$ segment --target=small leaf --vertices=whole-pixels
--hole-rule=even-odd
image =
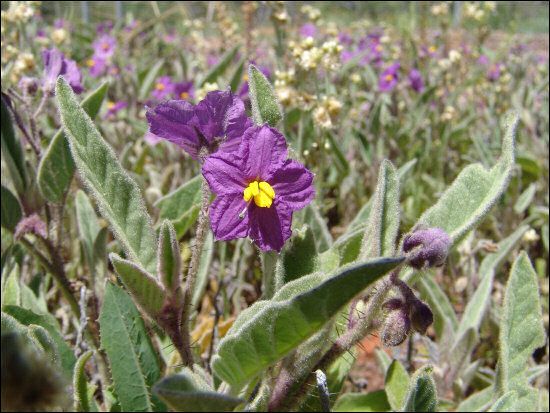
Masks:
[[[509,391],[503,395],[490,407],[489,412],[512,412],[517,411],[515,406],[516,406],[518,400],[518,396],[516,391]]]
[[[207,286],[211,269],[211,265],[214,249],[214,244],[212,231],[208,230],[199,262],[199,268],[196,277],[195,287],[192,296],[192,308],[196,309],[200,303]]]
[[[156,320],[160,314],[163,306],[165,293],[163,288],[158,282],[155,277],[146,272],[143,268],[132,262],[121,258],[117,255],[111,252],[110,259],[116,272],[136,302],[149,317]]]
[[[18,223],[22,217],[22,213],[20,205],[18,199],[12,194],[10,190],[2,185],[1,188],[1,226],[7,229],[12,232],[14,231]]]
[[[1,100],[1,149],[2,157],[6,163],[13,183],[17,193],[22,195],[26,191],[28,184],[28,179],[23,150],[21,144],[17,138],[13,127],[13,123],[11,114],[8,109],[8,105],[4,93],[2,93]]]
[[[203,86],[207,83],[213,83],[217,81],[218,77],[222,75],[226,70],[233,60],[235,56],[238,51],[239,45],[236,45],[231,49],[226,52],[220,59],[218,63],[211,68],[204,77],[199,83],[199,87]]]
[[[84,110],[80,108],[73,91],[61,76],[56,83],[56,94],[62,121],[70,143],[72,155],[80,174],[90,193],[96,201],[103,216],[109,223],[115,235],[130,259],[143,265],[146,270],[152,272],[156,271],[156,237],[151,224],[151,220],[147,212],[138,186],[125,172],[118,161],[111,147],[105,142]]]
[[[46,329],[38,325],[30,324],[28,327],[28,334],[31,339],[36,343],[37,347],[42,349],[48,358],[51,362],[53,366],[57,366],[61,367],[60,362],[60,357],[57,348],[53,339]]]
[[[519,196],[514,206],[514,211],[518,214],[523,213],[531,204],[536,192],[536,184],[533,183]]]
[[[218,377],[235,386],[243,385],[268,366],[273,364],[316,332],[340,310],[350,300],[383,275],[401,263],[403,259],[379,259],[343,269],[321,283],[317,274],[300,278],[288,284],[277,293],[272,300],[260,302],[242,313],[219,345],[218,352],[214,357],[212,363],[213,370]],[[295,295],[293,291],[300,290],[309,285],[315,286],[305,292]]]
[[[367,394],[353,393],[347,393],[338,398],[333,408],[333,412],[384,412],[391,411],[391,408],[384,390],[378,390]]]
[[[449,233],[454,245],[461,239],[483,219],[507,188],[513,170],[515,151],[515,137],[518,120],[518,116],[509,116],[506,120],[506,128],[501,158],[492,169],[487,170],[480,164],[468,165],[458,176],[452,184],[440,197],[438,202],[421,216],[416,226],[439,227]]]
[[[360,255],[360,259],[365,259],[383,256],[392,256],[395,251],[395,241],[399,227],[399,183],[396,170],[390,161],[384,160],[381,165],[379,171],[377,187],[373,196],[373,203],[370,211],[369,218],[363,238]]]
[[[91,272],[94,272],[94,243],[101,228],[100,227],[95,211],[90,202],[86,194],[82,191],[78,190],[75,197],[75,204],[77,224],[80,239],[83,247],[86,260],[89,268]]]
[[[154,391],[172,410],[180,412],[229,412],[234,410],[239,404],[244,403],[244,400],[213,391],[209,388],[196,382],[188,372],[184,371],[176,375],[166,377],[154,386]]]
[[[536,274],[526,253],[522,252],[513,264],[506,288],[499,333],[500,353],[497,374],[497,384],[500,396],[511,390],[519,391],[527,387],[526,368],[531,355],[535,349],[544,345],[546,335],[543,325],[540,298]]]
[[[494,394],[494,390],[493,386],[489,386],[478,392],[471,395],[460,403],[456,410],[459,412],[469,412],[484,411],[490,406],[493,399]]]
[[[74,401],[73,408],[75,412],[87,412],[91,411],[88,396],[88,385],[85,370],[85,365],[94,353],[90,350],[81,355],[78,359],[75,366],[73,378],[73,383]]]
[[[471,353],[478,341],[477,331],[472,328],[468,328],[464,333],[455,335],[458,339],[451,348],[449,354],[449,358],[451,370],[448,374],[454,379],[458,378],[462,372],[470,362]]]
[[[250,65],[248,71],[249,94],[251,102],[254,123],[260,125],[267,123],[274,128],[283,117],[283,113],[272,86],[268,80],[261,71],[257,69],[254,65]]]
[[[165,220],[162,224],[159,232],[158,263],[158,274],[166,290],[173,296],[181,296],[181,291],[182,272],[181,265],[181,255],[178,240],[173,226],[169,221]]]
[[[409,385],[409,376],[406,370],[398,360],[393,360],[388,369],[385,378],[385,391],[392,410],[397,411],[403,406]]]
[[[107,283],[105,290],[104,300],[99,317],[101,340],[101,345],[108,357],[110,364],[113,383],[122,411],[153,411],[153,406],[149,392],[151,385],[160,378],[160,367],[142,319],[132,301],[124,291],[111,283]]]
[[[332,246],[333,240],[326,222],[315,203],[311,203],[297,213],[297,214],[301,222],[308,225],[313,233],[317,252],[320,253],[324,252]]]
[[[287,243],[281,255],[281,259],[282,265],[278,266],[277,271],[282,271],[281,278],[285,283],[314,272],[315,270],[315,261],[317,257],[317,253],[313,233],[309,226],[305,225],[301,229],[295,230],[291,238]]]
[[[236,68],[231,77],[230,84],[231,91],[236,94],[241,83],[243,80],[244,67],[246,59],[242,58],[238,64]]]
[[[436,386],[432,374],[432,367],[428,365],[423,367],[414,373],[411,379],[409,389],[403,406],[401,411],[412,412],[431,412],[436,411],[437,403]]]
[[[45,199],[51,202],[57,203],[61,202],[70,185],[75,168],[74,162],[70,151],[69,144],[61,128],[54,136],[43,155],[38,166],[37,178],[38,188]],[[108,82],[105,82],[82,101],[81,106],[92,120],[97,115],[108,89]]]

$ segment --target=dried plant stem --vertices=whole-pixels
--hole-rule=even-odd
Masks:
[[[182,348],[180,352],[183,364],[187,366],[192,366],[193,362],[193,357],[191,349],[189,321],[192,310],[192,300],[198,269],[207,231],[208,221],[208,210],[210,198],[210,192],[206,180],[202,177],[201,190],[202,197],[201,200],[201,205],[199,214],[194,246],[189,266],[184,293],[183,308],[180,333],[181,339],[181,344]]]
[[[388,276],[378,282],[373,289],[374,291],[369,300],[363,317],[357,320],[354,326],[348,330],[338,338],[327,352],[323,355],[309,374],[303,380],[303,375],[299,375],[297,380],[292,376],[279,376],[276,387],[283,387],[289,391],[280,393],[274,392],[269,403],[269,411],[295,411],[303,400],[312,386],[316,386],[316,376],[313,372],[319,370],[326,371],[335,360],[348,351],[357,343],[373,330],[375,318],[378,314],[387,295],[390,291],[393,285],[393,281],[397,276],[399,272],[399,267]],[[290,380],[290,383],[280,383],[285,380]],[[291,389],[297,389],[293,393]]]

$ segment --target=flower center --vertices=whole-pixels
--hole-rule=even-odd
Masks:
[[[388,74],[385,76],[385,80],[388,82],[391,82],[394,78],[392,74]]]
[[[165,85],[164,84],[159,82],[160,83],[156,83],[155,88],[156,90],[163,91],[165,89]]]
[[[180,94],[180,98],[184,100],[188,99],[189,95],[189,93],[184,91],[185,92],[181,92]]]
[[[107,108],[109,109],[113,109],[115,107],[115,103],[111,101],[110,100],[107,104]]]
[[[110,46],[108,43],[104,42],[104,44],[103,42],[101,46],[103,50],[104,51],[105,51],[109,50]]]
[[[377,45],[375,48],[376,52],[380,53],[381,52],[383,51],[383,47],[381,45]]]
[[[92,67],[95,66],[95,60],[93,59],[88,59],[86,62],[86,63],[88,67]]]
[[[272,204],[273,200],[275,197],[275,192],[269,183],[262,181],[253,181],[244,189],[243,196],[244,200],[248,202],[253,198],[256,205],[263,208],[267,207],[268,209]]]

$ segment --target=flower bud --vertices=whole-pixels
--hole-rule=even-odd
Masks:
[[[399,309],[391,312],[384,322],[381,338],[384,346],[391,347],[400,345],[406,338],[411,328],[411,322],[406,311]]]
[[[426,267],[440,266],[443,265],[447,257],[451,241],[450,237],[445,231],[440,228],[430,228],[423,230],[418,230],[405,236],[403,244],[403,251],[408,254],[408,263],[413,267],[419,269]]]
[[[428,328],[433,322],[433,314],[429,306],[420,300],[416,300],[411,307],[410,315],[412,326],[416,331],[424,336]]]
[[[404,301],[398,298],[391,298],[382,305],[385,310],[392,311],[398,310],[404,307]]]

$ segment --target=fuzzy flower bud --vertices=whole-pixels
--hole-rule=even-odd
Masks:
[[[410,316],[412,324],[413,329],[420,333],[424,336],[428,328],[433,322],[433,314],[429,306],[420,300],[416,300],[411,307]]]
[[[391,312],[384,322],[381,338],[384,346],[391,347],[400,345],[406,338],[411,328],[411,322],[407,313],[404,309],[400,309]]]
[[[430,228],[423,230],[418,230],[405,236],[403,244],[403,250],[408,256],[408,263],[413,267],[419,269],[426,267],[440,266],[443,265],[447,257],[451,241],[450,237],[445,231],[440,228]]]

